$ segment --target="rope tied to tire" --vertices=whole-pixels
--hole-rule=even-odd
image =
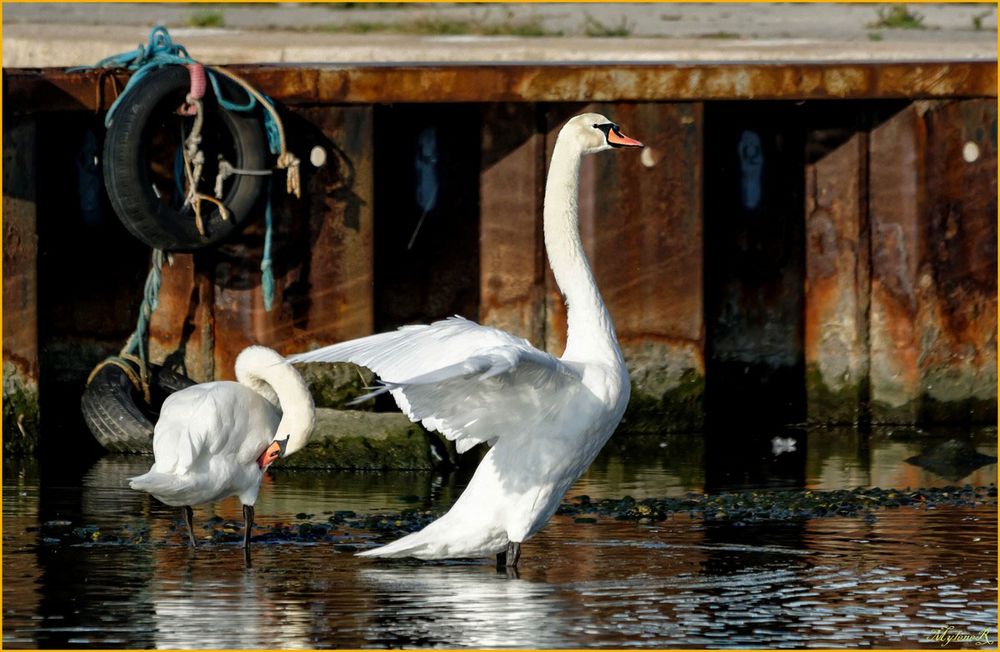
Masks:
[[[255,164],[248,165],[220,160],[213,194],[199,192],[198,187],[206,161],[201,146],[204,106],[202,100],[210,83],[219,106],[229,112],[246,114],[255,110],[258,104],[262,107],[269,152],[277,156],[274,168],[286,171],[286,192],[301,198],[300,160],[287,148],[284,126],[272,100],[254,88],[240,76],[221,68],[203,65],[191,57],[185,47],[174,42],[164,26],[152,27],[147,45],[141,44],[134,50],[107,57],[93,66],[73,69],[104,68],[126,68],[134,72],[107,112],[105,123],[110,131],[116,120],[117,110],[134,95],[134,91],[153,72],[172,65],[187,67],[190,77],[190,89],[178,114],[194,117],[195,124],[184,141],[177,164],[183,171],[184,183],[182,208],[189,206],[194,214],[193,225],[200,242],[172,232],[157,240],[129,224],[123,215],[124,206],[114,196],[112,203],[128,229],[153,247],[176,250],[191,250],[221,239],[241,222],[254,202],[245,196],[251,188],[259,188],[259,181],[233,185],[231,193],[243,192],[239,211],[227,207],[228,200],[224,201],[224,185],[227,179],[237,175],[252,178],[273,174],[271,169],[255,169]],[[271,275],[270,243],[273,236],[271,195],[268,191],[268,202],[265,208],[265,243],[261,265],[265,305],[269,311],[273,303],[274,283]],[[223,91],[223,79],[246,92],[247,101],[242,104],[232,101],[233,90]],[[206,201],[214,205],[218,211],[209,216],[214,229],[210,235],[207,230],[201,204]],[[143,218],[142,228],[148,230],[156,228],[149,225],[150,220]],[[226,222],[233,226],[224,228],[220,225]],[[148,184],[142,187],[148,191]]]

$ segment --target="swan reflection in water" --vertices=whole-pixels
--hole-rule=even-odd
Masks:
[[[561,628],[572,606],[562,597],[558,585],[510,578],[506,573],[477,562],[436,563],[401,562],[358,568],[358,579],[362,588],[372,596],[371,617],[366,638],[372,643],[405,646],[432,646],[481,648],[506,647],[552,647],[566,644],[568,633]]]
[[[312,636],[313,616],[300,601],[285,599],[275,599],[276,595],[271,589],[272,578],[261,578],[259,571],[244,568],[244,558],[236,545],[204,546],[196,552],[177,546],[158,548],[155,553],[155,573],[150,585],[155,627],[154,639],[156,648],[250,649],[261,648],[309,648],[317,645]],[[258,549],[255,559],[261,567],[274,562],[264,551]],[[280,556],[277,551],[266,551],[276,558]]]

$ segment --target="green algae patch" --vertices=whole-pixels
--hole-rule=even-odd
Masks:
[[[844,384],[839,388],[830,387],[817,366],[810,363],[806,370],[807,412],[810,423],[831,424],[857,424],[865,419],[865,403],[868,392],[867,381]]]
[[[309,363],[295,366],[308,386],[317,407],[332,408],[342,408],[351,401],[369,392],[375,380],[374,375],[370,370],[350,363]],[[372,402],[366,402],[352,407],[352,409],[363,410],[371,409]]]
[[[698,431],[704,427],[704,402],[705,384],[704,377],[692,368],[681,373],[680,377],[671,383],[648,382],[649,378],[640,376],[638,381],[633,377],[630,402],[618,430],[623,433],[653,433]]]
[[[24,379],[14,364],[5,361],[3,368],[3,450],[5,455],[29,455],[38,449],[39,415],[38,385]]]

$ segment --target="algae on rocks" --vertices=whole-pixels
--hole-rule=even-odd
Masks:
[[[693,369],[688,369],[670,383],[660,379],[651,381],[648,375],[632,374],[632,386],[629,404],[618,430],[624,433],[644,433],[689,432],[702,430],[704,423],[704,397],[705,385],[703,376]]]
[[[37,384],[22,376],[15,365],[9,362],[4,362],[3,369],[3,454],[30,455],[38,449],[39,411],[38,389]]]
[[[316,407],[333,408],[342,408],[351,401],[369,392],[369,388],[375,381],[375,375],[366,368],[350,363],[310,363],[294,365],[296,369],[301,375],[312,393]],[[372,410],[370,402],[351,407],[357,410]]]
[[[329,468],[359,470],[375,470],[398,469],[429,470],[451,465],[453,457],[443,437],[435,433],[429,433],[400,413],[380,413],[351,410],[338,410],[320,407],[316,411],[316,424],[307,446],[296,454],[278,463],[285,468]]]

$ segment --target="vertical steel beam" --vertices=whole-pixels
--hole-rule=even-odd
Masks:
[[[918,317],[916,282],[921,237],[920,225],[925,206],[924,169],[926,136],[924,123],[917,106],[911,105],[871,131],[870,158],[869,207],[871,230],[870,375],[871,416],[874,422],[916,423],[920,391]]]
[[[527,339],[537,346],[543,346],[545,323],[545,268],[542,229],[542,204],[545,180],[545,135],[538,129],[538,110],[535,104],[489,104],[483,108],[480,190],[480,319],[482,323],[503,329]]]
[[[806,169],[806,242],[805,351],[808,417],[812,421],[830,423],[857,423],[865,418],[869,369],[868,348],[868,318],[870,283],[867,202],[867,167],[868,139],[866,133],[858,133]]]

